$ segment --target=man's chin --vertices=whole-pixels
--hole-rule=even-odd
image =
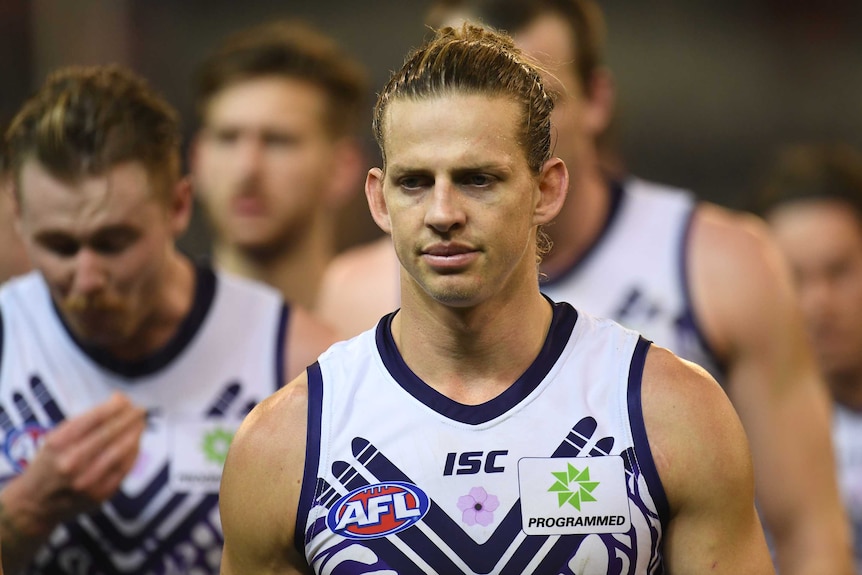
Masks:
[[[126,338],[125,330],[121,329],[116,320],[112,321],[106,318],[97,320],[91,319],[84,320],[80,319],[70,319],[68,323],[71,330],[79,341],[88,345],[99,347],[109,347],[122,341]]]

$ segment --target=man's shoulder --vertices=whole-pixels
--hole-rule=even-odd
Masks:
[[[396,258],[391,238],[385,236],[376,240],[350,248],[336,256],[328,266],[326,274],[331,282],[339,284],[346,280],[380,277],[377,273],[368,273],[373,270],[380,270],[389,267],[397,269]]]
[[[15,311],[27,314],[39,314],[46,310],[50,310],[50,297],[46,283],[40,272],[32,271],[8,280],[0,285],[0,308],[5,308],[8,313]]]
[[[765,222],[757,215],[704,201],[698,203],[693,230],[695,237],[699,235],[709,242],[710,247],[714,249],[736,249],[745,250],[771,244],[771,235]]]
[[[680,473],[674,467],[673,462],[687,461],[691,465],[700,465],[698,456],[693,458],[690,454],[704,453],[704,447],[729,434],[739,435],[741,428],[738,418],[725,392],[708,372],[698,365],[680,358],[667,349],[653,345],[648,352],[643,372],[641,401],[651,447],[663,482],[673,477],[672,482],[678,482]]]

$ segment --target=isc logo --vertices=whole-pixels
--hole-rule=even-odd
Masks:
[[[327,524],[330,530],[350,539],[367,539],[383,537],[404,530],[419,521],[429,510],[429,500],[426,494],[415,485],[404,482],[385,482],[356,489],[343,497],[331,508],[327,516]]]

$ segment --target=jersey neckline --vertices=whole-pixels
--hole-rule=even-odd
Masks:
[[[79,340],[67,324],[52,298],[51,303],[55,315],[65,331],[77,347],[96,364],[109,371],[126,378],[140,378],[156,373],[170,364],[185,350],[200,329],[214,301],[217,285],[217,276],[210,267],[195,264],[195,285],[191,309],[181,322],[176,332],[163,347],[143,358],[134,360],[124,360],[117,358],[101,347],[89,345]]]
[[[417,400],[441,415],[464,424],[477,425],[488,422],[502,415],[513,408],[535,390],[554,366],[568,343],[578,317],[577,311],[566,302],[552,303],[553,317],[544,343],[537,357],[522,375],[508,388],[493,399],[478,405],[467,405],[454,401],[431,387],[415,374],[405,362],[394,341],[391,330],[391,323],[397,311],[383,317],[376,327],[376,346],[385,367],[398,385]]]

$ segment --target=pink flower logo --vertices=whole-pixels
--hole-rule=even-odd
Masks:
[[[469,527],[478,523],[483,526],[488,526],[493,522],[494,512],[499,506],[499,501],[497,496],[487,493],[483,487],[473,487],[467,495],[458,498],[457,506],[462,512],[462,522],[466,523]]]

